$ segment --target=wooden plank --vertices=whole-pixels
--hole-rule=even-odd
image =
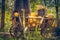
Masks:
[[[4,37],[3,36],[7,37],[11,37],[10,33],[8,32],[0,32],[0,37]]]
[[[0,36],[2,34],[10,34],[7,32],[0,32]]]

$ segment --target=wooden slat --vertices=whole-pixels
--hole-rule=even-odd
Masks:
[[[4,37],[3,36],[7,37],[11,37],[10,33],[6,32],[0,32],[0,37]]]

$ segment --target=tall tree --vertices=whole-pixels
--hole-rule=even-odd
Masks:
[[[13,24],[12,28],[13,32],[14,30],[14,34],[17,38],[18,32],[22,33],[18,35],[22,37],[23,40],[25,40],[23,39],[25,38],[20,35],[23,35],[23,24],[22,26],[20,21],[22,20],[20,19],[22,15],[23,17],[23,10],[21,9],[25,9],[26,16],[28,12],[29,14],[29,1],[27,0],[15,0],[14,6],[14,10],[12,14],[12,24]],[[18,17],[14,16],[15,12],[17,12],[19,16]],[[15,31],[14,28],[13,30],[14,26],[16,26],[15,29]],[[10,34],[12,32],[10,29]]]
[[[25,16],[29,15],[27,14],[30,13],[30,0],[23,0],[23,4],[25,11]]]
[[[46,6],[46,0],[42,0],[44,1],[44,5]]]
[[[21,10],[23,7],[23,0],[15,0],[14,6],[14,10],[21,11]]]
[[[21,13],[21,10],[23,8],[23,0],[15,0],[15,2],[14,2],[14,9],[12,14],[12,26],[10,30],[10,34],[12,32],[11,30],[13,30],[14,36],[18,37],[16,35],[19,35],[17,34],[18,31],[22,30],[22,26],[20,22],[19,16],[20,16],[20,14],[23,14]],[[17,12],[17,13],[19,16],[17,16],[17,17],[15,16],[15,12]],[[19,28],[19,29],[16,29],[16,28]],[[16,30],[18,30],[17,32]],[[11,34],[13,36],[13,34]],[[15,29],[15,30],[14,29]],[[20,29],[20,30],[19,30]],[[15,31],[16,31],[16,32]]]
[[[55,28],[54,32],[55,30],[55,36],[60,36],[60,29],[59,25],[60,27],[60,22],[58,12],[59,4],[58,6],[59,0],[55,0],[55,4],[56,14],[57,24],[57,28]]]
[[[57,24],[57,28],[58,26],[58,21],[59,17],[58,12],[58,4],[59,0],[55,0],[55,2],[56,14]]]
[[[1,22],[1,30],[4,31],[4,24],[5,12],[5,0],[2,0],[2,11]]]

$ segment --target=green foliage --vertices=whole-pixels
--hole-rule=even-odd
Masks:
[[[10,27],[11,27],[12,22],[11,21],[11,13],[8,11],[6,11],[5,14],[5,26],[4,31],[7,32],[8,32]]]
[[[5,27],[4,27],[4,30],[5,32],[9,32],[10,27],[12,26],[12,21],[11,21],[11,12],[12,10],[11,9],[14,9],[12,8],[13,6],[12,6],[8,2],[6,2],[6,8],[5,9],[6,11],[5,11]],[[47,4],[47,12],[46,13],[48,13],[48,14],[54,14],[55,17],[56,17],[56,11],[55,11],[55,7],[54,6],[55,4],[54,4],[54,0],[52,1],[53,3],[50,4],[49,1],[51,1],[51,0],[46,0],[46,4]],[[44,5],[44,3],[43,3],[44,1],[43,0],[30,0],[30,6],[31,6],[32,12],[36,12],[37,11],[36,5]],[[40,37],[39,31],[36,31],[33,33],[34,34],[34,37],[31,36],[31,34],[28,35],[28,38],[26,39],[30,40],[34,38],[34,40],[40,40],[40,39],[45,40],[45,38],[42,37],[42,38]],[[6,40],[17,40],[15,38],[6,38]],[[4,38],[0,38],[0,40],[4,40]],[[0,5],[0,10],[1,10],[1,5]],[[59,8],[59,13],[60,13],[60,8]],[[0,11],[0,16],[1,16],[1,11]],[[60,2],[59,2],[60,5]],[[11,9],[10,8],[11,7]],[[0,19],[0,20],[2,20]],[[30,38],[32,38],[30,39]],[[52,6],[52,7],[51,7]],[[1,17],[0,17],[1,18]]]
[[[48,7],[47,10],[47,12],[45,13],[50,14],[54,14],[55,19],[56,17],[56,12],[55,7]]]
[[[5,32],[9,32],[9,30],[12,25],[11,17],[11,13],[13,8],[14,0],[6,0],[5,3],[5,25],[4,30]]]
[[[40,0],[35,1],[37,0],[30,0],[30,5],[33,13],[34,12],[36,11],[36,4],[37,6],[40,1]]]

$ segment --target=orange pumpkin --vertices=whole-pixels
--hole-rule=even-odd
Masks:
[[[20,16],[19,15],[19,13],[15,12],[14,15],[16,17]]]

